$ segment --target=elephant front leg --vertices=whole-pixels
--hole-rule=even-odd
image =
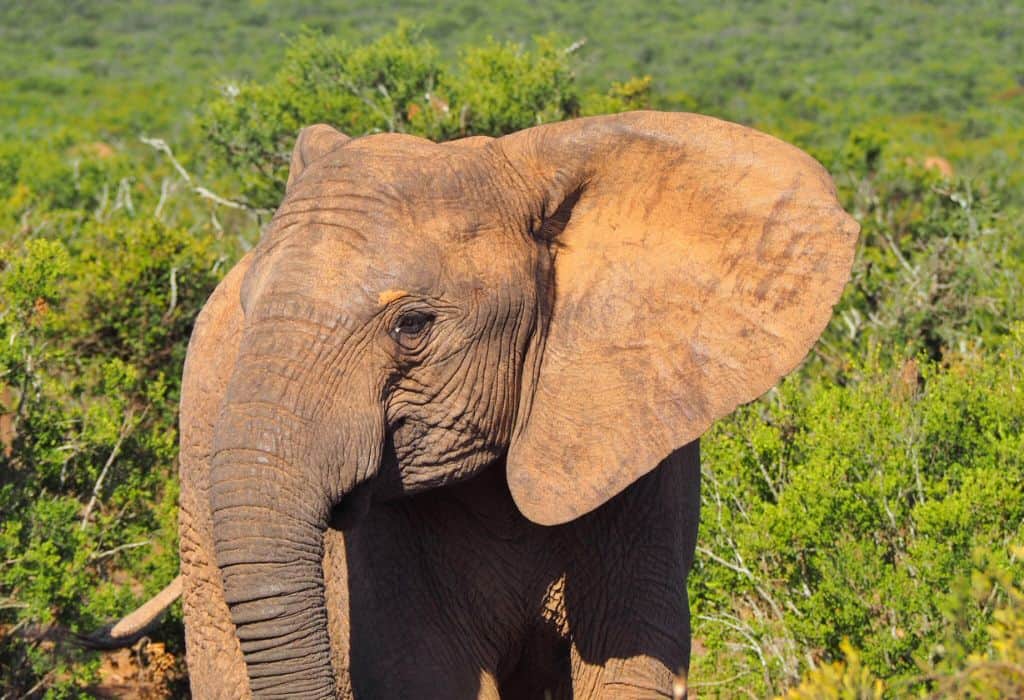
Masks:
[[[195,487],[188,475],[193,472],[185,471],[180,499],[180,564],[183,577],[183,605],[186,639],[186,653],[192,696],[199,700],[212,699],[242,699],[251,697],[241,650],[222,590],[219,571],[213,561],[212,527],[207,506],[197,503]],[[188,455],[183,452],[183,460],[188,461]]]
[[[688,657],[688,644],[679,637],[675,644],[676,652],[667,656],[676,658],[679,662],[667,661],[664,653],[653,656],[641,653],[625,658],[617,658],[605,653],[596,653],[585,644],[574,644],[572,648],[573,698],[616,699],[627,700],[652,698],[681,700],[686,697],[685,667],[688,663],[682,660]],[[664,639],[659,645],[665,649]]]
[[[657,468],[599,510],[566,527],[566,551],[573,552],[565,583],[565,604],[572,642],[573,697],[578,698],[685,698],[685,677],[690,655],[690,624],[686,580],[693,558],[699,515],[699,456],[696,442],[675,452]]]
[[[589,592],[592,596],[605,598],[606,604],[583,605],[580,614],[570,614],[572,629],[571,659],[573,698],[620,699],[672,698],[679,700],[686,697],[686,675],[690,653],[690,627],[685,583],[673,586],[666,581],[659,584],[655,577],[666,572],[639,569],[623,574],[609,591],[602,586]]]
[[[476,698],[480,700],[499,700],[494,661],[470,624],[480,616],[471,616],[452,585],[439,585],[434,567],[437,562],[423,552],[416,523],[410,523],[400,508],[376,505],[359,525],[344,532],[328,530],[324,563],[329,630],[339,698]],[[443,567],[458,576],[458,566]]]

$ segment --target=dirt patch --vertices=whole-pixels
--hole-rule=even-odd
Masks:
[[[183,661],[169,652],[163,643],[143,639],[130,649],[122,649],[104,653],[99,671],[100,682],[89,689],[97,698],[121,698],[131,700],[165,700],[176,696],[186,677]]]

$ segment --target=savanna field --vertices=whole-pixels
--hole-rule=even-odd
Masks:
[[[571,117],[646,108],[701,112],[758,128],[810,151],[833,174],[844,205],[863,226],[853,275],[828,329],[803,366],[768,395],[716,424],[702,441],[704,482],[697,563],[689,581],[695,651],[689,681],[699,698],[1024,697],[1024,54],[1024,6],[1019,3],[624,2],[620,3],[394,2],[386,6],[338,2],[5,2],[0,16],[0,698],[187,697],[180,608],[133,650],[99,653],[74,644],[74,633],[86,633],[134,609],[177,575],[177,405],[182,362],[195,316],[222,275],[254,244],[282,194],[292,145],[301,126],[327,121],[351,135],[397,130],[440,140],[475,134],[496,135]]]

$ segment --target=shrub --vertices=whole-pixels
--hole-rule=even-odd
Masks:
[[[901,683],[887,685],[862,664],[860,654],[845,640],[841,645],[844,660],[818,666],[808,671],[799,685],[788,690],[780,700],[873,700],[885,697],[918,695],[933,698],[964,697],[995,700],[1024,696],[1024,591],[1012,571],[985,560],[986,550],[979,550],[975,556],[975,567],[968,583],[965,577],[956,582],[957,601],[945,614],[950,627],[946,644],[937,648],[936,658],[923,665],[923,672]],[[988,642],[975,647],[965,644],[961,635],[973,622],[974,607],[993,608],[993,623],[987,627]],[[1012,560],[1024,557],[1024,548],[1017,547],[1012,550]]]
[[[838,656],[843,638],[861,650],[864,665],[887,682],[910,679],[947,639],[946,609],[953,603],[950,592],[956,580],[969,574],[973,552],[979,549],[1019,577],[1024,571],[1021,563],[1008,560],[1009,545],[1024,538],[1024,394],[1018,381],[1024,369],[1024,325],[1020,324],[987,353],[951,356],[943,365],[921,357],[900,368],[888,368],[876,353],[855,365],[845,388],[820,377],[802,385],[799,377],[788,378],[770,399],[745,407],[713,427],[704,443],[704,495],[698,562],[691,584],[696,630],[719,676],[743,675],[743,684],[762,693],[776,691],[797,680],[805,667]],[[964,643],[972,650],[984,646],[991,610],[976,606],[962,611]]]
[[[515,44],[491,42],[462,50],[458,64],[450,68],[441,61],[437,50],[408,25],[401,25],[395,31],[361,48],[307,31],[293,41],[280,69],[269,82],[226,86],[223,96],[210,105],[203,120],[206,136],[225,167],[238,173],[243,195],[255,206],[271,208],[281,200],[294,138],[301,127],[318,122],[328,123],[353,136],[385,131],[400,131],[438,140],[474,135],[500,135],[548,121],[557,121],[578,114],[580,99],[566,52],[551,38],[537,38],[532,51]],[[633,94],[627,92],[616,100],[601,106],[628,108]],[[646,84],[632,91],[644,92]]]
[[[892,154],[877,153],[872,167],[863,155],[852,157],[857,166],[842,172],[840,180],[851,212],[862,225],[859,253],[847,293],[837,309],[838,320],[826,335],[822,350],[866,352],[871,345],[884,344],[903,359],[921,351],[938,360],[947,352],[976,348],[1005,335],[1014,320],[1024,318],[1024,291],[1019,283],[1024,273],[1024,241],[1018,232],[1024,224],[1024,212],[1009,203],[1014,191],[998,178],[975,179],[949,178],[923,167],[897,148]]]
[[[113,189],[122,178],[104,162],[65,166],[50,152],[40,158],[49,165],[20,182],[2,208],[20,224],[0,241],[0,508],[0,623],[4,630],[0,651],[0,686],[17,695],[42,682],[53,696],[78,693],[96,678],[98,658],[75,647],[46,640],[47,628],[89,631],[126,611],[174,577],[177,569],[175,460],[177,449],[176,416],[181,363],[194,318],[236,249],[209,225],[186,228],[149,217],[157,193],[136,190],[137,204],[146,206],[145,216],[133,207],[103,206],[72,173],[107,173],[89,186],[93,194]],[[23,149],[19,172],[29,172],[43,150]],[[172,648],[181,649],[181,631],[169,635]]]

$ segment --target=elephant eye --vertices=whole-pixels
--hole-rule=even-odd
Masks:
[[[395,341],[404,346],[408,346],[413,341],[417,340],[427,330],[434,318],[431,314],[419,311],[409,311],[400,315],[396,320],[389,334]]]

